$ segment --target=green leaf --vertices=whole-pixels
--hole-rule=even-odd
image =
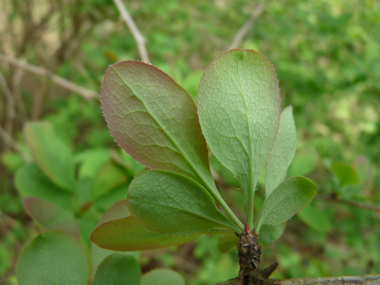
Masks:
[[[105,148],[95,148],[93,149],[86,150],[75,155],[75,161],[80,163],[79,171],[78,175],[80,179],[87,177],[96,177],[97,175],[105,164],[111,157],[110,150]]]
[[[114,161],[126,169],[130,175],[134,177],[135,176],[140,172],[147,169],[146,168],[145,166],[139,163],[134,159],[127,153],[122,149],[119,150],[121,151],[117,152],[115,150],[111,150],[111,156]]]
[[[128,207],[133,217],[143,225],[152,230],[160,233],[173,234],[187,234],[207,230],[212,228],[223,227],[230,228],[235,231],[239,231],[217,208],[210,194],[199,184],[193,180],[177,173],[160,171],[145,171],[135,177],[130,185],[128,193]]]
[[[299,218],[306,224],[313,229],[319,232],[327,232],[331,229],[331,224],[329,219],[326,214],[322,211],[317,210],[313,205],[309,205],[309,206],[302,210],[298,215]]]
[[[130,211],[129,213],[127,199],[123,199],[115,203],[104,212],[98,223],[98,225],[116,219],[118,219],[130,216]]]
[[[293,116],[292,111],[292,105],[283,110],[281,114],[279,130],[277,136],[275,143],[271,152],[269,156],[267,165],[266,182],[266,200],[275,189],[282,181],[291,162],[295,154],[297,146],[297,137],[295,125]]]
[[[289,168],[288,175],[289,176],[302,176],[307,175],[314,171],[318,164],[318,153],[314,150],[304,150],[299,152],[295,155],[294,159]]]
[[[124,184],[119,187],[113,190],[109,193],[106,195],[102,196],[95,200],[94,205],[96,208],[102,212],[106,210],[118,201],[122,200],[127,198],[129,184]]]
[[[157,269],[151,271],[144,275],[143,276],[141,280],[141,285],[169,285],[167,284],[174,285],[185,285],[185,283],[181,275],[176,272],[173,271],[168,269]]]
[[[257,227],[257,232],[259,233],[262,224],[276,225],[284,222],[291,218],[294,215],[307,206],[313,199],[316,193],[316,186],[314,182],[304,177],[293,177],[286,180],[276,188],[268,199],[265,201],[258,219]]]
[[[217,246],[217,248],[220,252],[225,253],[229,252],[231,250],[237,246],[239,239],[232,231],[230,234],[226,234],[221,237]]]
[[[33,158],[46,175],[57,185],[70,192],[75,192],[75,166],[73,157],[70,149],[55,133],[51,124],[46,122],[30,122],[25,125],[24,133]]]
[[[331,169],[335,177],[339,178],[340,186],[341,186],[360,183],[359,182],[359,177],[357,171],[352,166],[348,164],[335,161],[332,163],[332,167]]]
[[[79,229],[78,224],[72,212],[68,210],[41,199],[33,197],[26,197],[23,201],[24,208],[28,215],[30,216],[37,222],[43,226],[48,229],[53,229],[62,230],[76,237],[79,237]]]
[[[131,285],[140,285],[141,276],[141,272],[140,267],[138,261],[134,257],[121,254],[114,254],[107,257],[99,266],[96,273],[94,280],[93,285],[103,285],[105,284],[122,285],[126,284]]]
[[[282,235],[284,231],[286,226],[286,222],[283,223],[275,225],[270,225],[266,224],[262,225],[261,230],[260,228],[259,243],[266,247],[270,245],[276,241]]]
[[[107,70],[103,84],[102,93],[102,106],[106,120],[111,132],[117,143],[129,153],[135,159],[149,168],[171,171],[186,175],[212,188],[216,188],[209,169],[207,148],[199,124],[196,107],[190,95],[169,76],[157,68],[145,63],[134,61],[126,61],[111,65]]]
[[[253,197],[258,178],[266,162],[271,149],[274,143],[278,128],[280,115],[280,100],[278,83],[275,71],[270,62],[261,54],[253,50],[234,49],[226,52],[215,59],[205,71],[199,87],[198,98],[198,112],[203,133],[212,152],[224,166],[231,170],[239,182],[245,194],[248,203],[249,219],[248,224],[251,228],[253,222]]]
[[[0,160],[5,167],[12,173],[16,172],[16,170],[23,166],[25,163],[25,162],[21,156],[17,153],[13,152],[6,152],[0,155]]]
[[[50,231],[37,236],[22,252],[18,259],[16,267],[16,276],[20,285],[70,285],[74,284],[79,285],[86,285],[88,280],[89,272],[86,255],[84,251],[75,238],[65,232],[59,231]]]
[[[81,179],[77,181],[77,184],[76,189],[77,187],[76,193],[75,193],[78,199],[79,205],[83,205],[87,203],[92,203],[94,192],[94,185],[95,181],[94,177],[84,176],[86,177],[79,178]]]
[[[96,199],[106,195],[119,186],[126,183],[128,179],[126,172],[118,165],[113,161],[109,160],[102,168],[98,174],[95,181],[94,190],[94,198]]]
[[[90,238],[95,244],[102,248],[121,251],[137,251],[161,248],[190,242],[196,239],[201,233],[196,233],[188,235],[176,235],[160,234],[147,229],[133,219],[131,216],[125,218],[113,220],[100,225],[92,232]]]
[[[125,217],[130,216],[127,206],[127,200],[125,199],[114,204],[108,209],[104,212],[101,218],[98,222],[98,225],[116,219],[124,218]],[[95,272],[100,263],[108,256],[118,251],[109,250],[98,247],[96,244],[92,243],[91,246],[91,260],[93,272]],[[124,255],[130,255],[138,258],[141,253],[136,251],[134,252],[123,252]]]
[[[19,169],[16,173],[15,178],[15,184],[17,189],[23,198],[28,197],[35,197],[43,199],[57,205],[65,207],[70,207],[71,205],[72,195],[66,191],[63,190],[49,180],[36,164],[33,162]]]

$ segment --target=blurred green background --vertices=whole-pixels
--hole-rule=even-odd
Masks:
[[[347,201],[380,207],[380,2],[376,0],[265,1],[231,0],[178,1],[172,0],[123,1],[145,39],[150,62],[169,74],[196,99],[198,86],[203,71],[214,57],[231,47],[233,40],[245,23],[249,26],[238,47],[258,50],[270,60],[276,69],[281,87],[282,107],[293,105],[298,137],[298,150],[288,176],[305,175],[317,183],[319,194],[312,203],[312,207],[289,221],[284,233],[278,241],[263,252],[262,258],[264,266],[276,260],[281,264],[273,277],[278,278],[375,274],[380,272],[380,212],[349,205]],[[52,141],[60,140],[73,155],[78,189],[87,189],[86,183],[93,183],[97,192],[95,201],[80,197],[82,204],[73,206],[73,213],[80,221],[81,242],[90,250],[88,236],[105,210],[115,202],[126,197],[128,184],[143,167],[121,152],[109,133],[101,111],[99,98],[85,99],[82,92],[74,92],[64,84],[55,84],[53,74],[99,95],[103,77],[108,66],[116,61],[140,59],[135,40],[112,0],[0,0],[0,280],[0,284],[15,284],[15,262],[25,244],[43,230],[25,212],[22,201],[34,183],[29,170],[36,167],[49,187],[52,183],[33,161],[23,130],[27,121],[46,121],[53,127]],[[237,250],[224,254],[217,251],[218,236],[201,236],[197,241],[182,246],[142,253],[139,260],[143,272],[160,267],[172,268],[181,274],[189,284],[203,284],[227,280],[238,275]],[[211,165],[223,196],[239,216],[244,220],[243,197],[230,173],[211,156]],[[36,74],[26,63],[50,71],[48,76]]]

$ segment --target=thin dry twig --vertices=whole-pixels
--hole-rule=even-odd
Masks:
[[[133,20],[122,1],[123,0],[113,0],[120,13],[122,19],[126,24],[131,32],[136,41],[139,53],[142,61],[148,63],[150,62],[149,59],[145,44],[146,42],[145,38],[144,38]]]
[[[4,95],[5,95],[7,108],[6,113],[7,115],[5,123],[5,129],[10,135],[13,131],[13,123],[15,116],[15,104],[12,95],[5,78],[0,69],[0,84],[2,88]],[[9,150],[6,147],[5,150]]]
[[[0,126],[0,135],[1,141],[5,142],[8,146],[12,148],[19,153],[22,158],[25,162],[29,162],[31,161],[31,157],[26,153],[24,152],[17,141],[7,132]]]
[[[249,30],[253,27],[257,20],[264,11],[266,8],[268,4],[268,2],[264,3],[266,4],[261,4],[254,9],[254,10],[250,17],[239,30],[235,36],[229,48],[230,49],[237,48],[239,47],[242,40]]]
[[[335,195],[329,195],[321,194],[317,194],[316,198],[322,199],[327,201],[331,201],[339,203],[348,205],[359,208],[364,209],[370,210],[375,212],[379,212],[380,214],[380,207],[378,206],[365,203],[358,202],[346,200],[339,198]]]
[[[94,91],[86,89],[75,84],[65,79],[54,74],[50,71],[46,69],[26,63],[18,59],[4,55],[0,54],[0,60],[2,60],[19,67],[32,73],[49,77],[51,81],[64,88],[76,93],[80,95],[87,100],[99,99],[100,95]]]

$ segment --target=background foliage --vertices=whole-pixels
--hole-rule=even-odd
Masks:
[[[196,99],[201,74],[212,59],[220,53],[228,49],[235,35],[257,7],[265,4],[265,9],[241,42],[240,47],[256,49],[266,56],[276,68],[281,87],[282,107],[293,105],[298,137],[297,153],[287,176],[305,175],[317,183],[319,194],[310,207],[289,222],[281,239],[264,251],[263,259],[264,265],[276,260],[281,264],[274,277],[312,277],[380,273],[380,213],[333,201],[335,196],[345,200],[380,206],[380,109],[380,3],[374,0],[297,1],[293,0],[263,2],[239,0],[175,1],[129,1],[124,1],[131,15],[147,41],[147,48],[151,63],[168,73]],[[91,246],[88,237],[103,213],[113,203],[125,197],[129,181],[144,168],[122,153],[109,134],[98,100],[86,100],[81,96],[51,82],[49,77],[39,76],[17,67],[0,57],[0,135],[1,162],[0,167],[0,274],[0,284],[15,284],[15,263],[23,247],[42,230],[27,214],[22,204],[21,182],[30,187],[30,180],[19,173],[26,168],[33,168],[31,143],[25,140],[23,129],[27,121],[36,120],[49,122],[57,137],[73,155],[76,181],[86,184],[85,177],[95,179],[96,194],[88,209],[72,207],[72,214],[80,220],[81,243],[88,252]],[[135,40],[129,30],[119,18],[119,13],[112,1],[98,0],[87,1],[77,0],[38,1],[2,0],[0,4],[0,53],[44,68],[80,86],[99,92],[106,67],[117,61],[139,58]],[[179,272],[189,284],[201,284],[222,281],[236,276],[238,269],[236,249],[224,255],[216,250],[218,240],[216,236],[203,236],[189,244],[161,250],[143,252],[138,259],[143,273],[159,267],[172,268]],[[244,196],[230,173],[211,156],[211,162],[218,185],[223,189],[223,195],[237,214],[244,218],[244,213],[238,210]]]

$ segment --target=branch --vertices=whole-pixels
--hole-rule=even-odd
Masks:
[[[380,284],[380,275],[366,275],[364,276],[345,276],[337,277],[315,278],[295,278],[279,280],[274,279],[270,279],[270,283],[269,281],[268,284],[279,285],[351,285],[355,284],[360,285]],[[240,285],[238,277],[230,280],[218,283],[212,284],[210,285]]]
[[[32,73],[49,77],[51,81],[62,87],[80,95],[87,100],[99,99],[100,95],[94,91],[86,89],[75,84],[65,79],[54,74],[50,71],[46,69],[26,63],[18,59],[14,58],[4,55],[0,54],[0,60],[2,60],[19,67]]]
[[[31,160],[29,154],[25,153],[22,149],[17,141],[8,133],[0,126],[0,135],[1,141],[3,141],[9,146],[19,153],[22,158],[25,162],[30,162]]]
[[[148,54],[145,45],[146,40],[145,39],[142,35],[132,18],[128,12],[125,6],[122,1],[123,0],[113,0],[119,11],[122,19],[126,24],[131,32],[133,36],[136,41],[139,53],[142,61],[148,63],[150,62]]]
[[[7,115],[5,123],[5,129],[8,133],[12,134],[13,130],[13,123],[15,116],[15,105],[12,94],[9,88],[5,78],[0,69],[0,84],[2,87],[3,92],[5,95],[7,108],[6,113]],[[7,149],[9,148],[4,148],[5,151],[9,150]]]
[[[235,36],[229,48],[230,49],[236,48],[239,47],[242,40],[246,34],[254,25],[257,20],[264,11],[266,8],[268,4],[268,2],[264,3],[266,4],[260,4],[253,12],[251,16],[244,24],[239,30]]]
[[[330,195],[319,194],[318,193],[316,197],[327,201],[331,201],[339,203],[348,205],[359,208],[364,209],[371,210],[375,212],[380,212],[380,207],[375,205],[372,205],[364,203],[346,200],[339,198],[335,195],[334,194]]]

